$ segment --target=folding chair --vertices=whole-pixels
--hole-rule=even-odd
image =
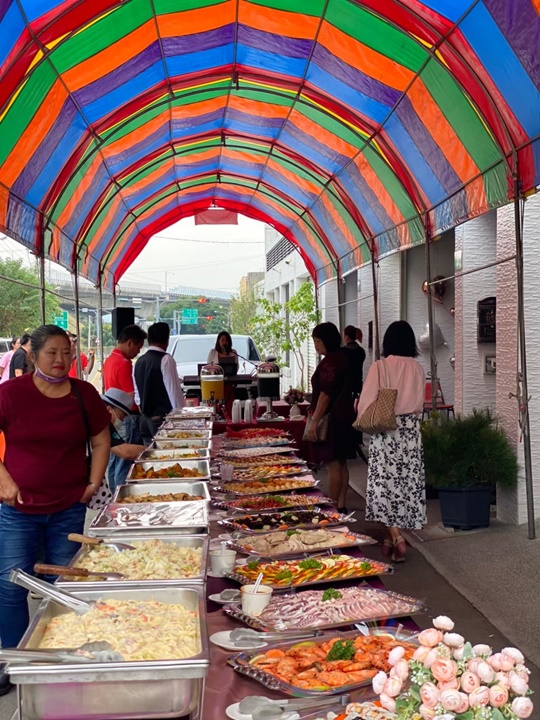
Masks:
[[[455,419],[454,404],[445,403],[440,383],[439,381],[437,384],[437,397],[436,408],[438,412],[445,411],[447,415],[447,419],[449,419],[450,412]],[[422,422],[432,411],[432,386],[431,379],[427,378],[425,385],[424,406],[422,416]]]

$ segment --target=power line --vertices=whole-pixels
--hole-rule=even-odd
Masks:
[[[209,240],[204,240],[188,238],[179,238],[157,235],[153,237],[160,239],[167,240],[171,240],[181,242],[189,242],[205,244],[222,244],[253,245],[264,245],[265,241],[264,240],[256,241],[232,241],[223,239]]]

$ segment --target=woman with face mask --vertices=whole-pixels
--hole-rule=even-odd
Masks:
[[[130,409],[133,405],[133,394],[128,393],[116,388],[111,388],[101,397],[110,415],[111,421],[109,425],[111,444],[111,452],[112,454],[125,460],[134,460],[147,448],[143,445],[128,443],[123,439],[120,433],[124,425],[124,419],[132,413]]]
[[[109,422],[110,416],[94,387],[90,383],[68,377],[71,360],[70,341],[65,331],[54,325],[43,325],[31,335],[30,354],[35,370],[0,386],[0,429],[6,436],[6,450],[4,462],[0,466],[0,638],[3,648],[16,647],[29,624],[27,591],[9,581],[9,573],[16,567],[32,574],[34,564],[39,561],[54,565],[67,565],[79,548],[79,544],[67,540],[68,533],[83,533],[87,503],[100,487],[108,462],[110,446]],[[0,693],[10,687],[0,665]],[[88,438],[92,449],[91,464],[87,459],[86,447]]]

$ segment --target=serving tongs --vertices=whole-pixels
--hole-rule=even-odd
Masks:
[[[248,696],[242,699],[239,704],[239,712],[247,715],[251,715],[254,720],[272,720],[280,718],[284,719],[294,712],[295,713],[299,710],[317,709],[330,706],[334,707],[339,705],[346,706],[350,700],[349,695],[344,694],[339,696],[321,697],[302,699],[283,700],[281,699],[274,700],[263,696]]]
[[[114,541],[105,541],[101,538],[93,537],[71,532],[68,536],[68,540],[79,543],[94,546],[102,544],[107,547],[112,547],[118,553],[119,553],[125,550],[135,550],[136,548],[132,545],[127,544]]]
[[[56,663],[81,664],[93,662],[121,662],[125,659],[119,652],[115,651],[107,641],[89,641],[78,648],[54,649],[0,649],[0,659],[11,664],[34,662],[39,663]]]
[[[124,579],[125,575],[120,573],[112,572],[105,572],[91,571],[85,568],[51,565],[38,563],[34,566],[34,570],[37,574],[52,575],[56,575],[68,577],[82,577],[97,576],[102,578],[117,579]]]
[[[300,639],[307,639],[317,637],[322,634],[320,631],[314,630],[295,631],[289,632],[259,632],[249,628],[236,628],[230,632],[230,639],[233,643],[244,644],[248,641],[259,644],[262,641],[267,642]]]
[[[89,611],[92,607],[94,603],[83,600],[68,592],[26,573],[20,569],[13,569],[8,577],[9,581],[36,593],[41,596],[49,599],[68,608],[77,614],[82,615]]]

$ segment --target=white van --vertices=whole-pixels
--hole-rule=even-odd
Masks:
[[[178,374],[181,380],[186,376],[196,376],[198,372],[198,365],[207,363],[208,354],[215,346],[217,335],[202,335],[185,334],[170,337],[168,351],[176,361]],[[245,335],[231,335],[233,346],[238,355],[238,374],[254,374],[257,366],[261,361],[261,356],[252,338]]]

